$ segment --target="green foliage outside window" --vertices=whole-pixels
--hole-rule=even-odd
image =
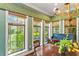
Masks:
[[[15,28],[14,29],[8,28],[10,29],[9,34],[10,38],[8,39],[11,41],[8,41],[9,45],[8,43],[9,47],[9,50],[8,48],[9,53],[13,53],[17,51],[19,51],[23,49],[24,49],[24,33],[23,29],[25,29],[21,27],[23,26],[18,26],[22,28],[20,29],[19,27],[17,30],[17,26],[14,26]],[[12,27],[13,27],[13,26],[9,26]]]
[[[40,38],[40,34],[41,30],[40,26],[34,26],[34,34],[33,32],[34,39],[39,39]]]

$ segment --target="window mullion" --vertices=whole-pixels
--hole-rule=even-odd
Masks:
[[[18,51],[18,25],[17,27],[17,35],[16,42],[17,44],[16,43],[17,49]]]
[[[11,47],[11,34],[10,36],[10,49]],[[11,30],[11,25],[10,27],[10,32]]]
[[[25,25],[23,26],[24,28],[24,50],[25,48]]]

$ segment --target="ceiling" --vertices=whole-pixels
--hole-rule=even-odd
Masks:
[[[55,8],[63,8],[63,10],[66,10],[62,7],[64,7],[64,3],[25,3],[23,4],[34,9],[47,15],[52,16],[56,13],[53,11]],[[70,6],[70,10],[73,10],[74,8],[73,3],[71,3]],[[79,6],[79,5],[78,4],[78,6]]]

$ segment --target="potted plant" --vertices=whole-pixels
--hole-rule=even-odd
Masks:
[[[62,53],[60,54],[65,55],[68,51],[68,50],[70,47],[72,43],[72,40],[68,40],[68,38],[65,38],[61,40],[60,41],[59,53]]]

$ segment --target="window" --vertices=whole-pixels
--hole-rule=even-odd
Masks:
[[[45,26],[44,31],[44,44],[46,44],[49,37],[49,27],[47,26]]]
[[[57,22],[53,22],[52,25],[52,33],[59,33],[59,21],[55,21]]]
[[[59,33],[59,27],[52,27],[52,33]]]
[[[46,44],[49,37],[49,21],[45,20],[44,23],[44,44]]]
[[[35,18],[34,17],[33,22],[32,26],[33,24],[32,32],[33,36],[31,37],[33,38],[32,41],[32,45],[33,43],[32,48],[34,48],[34,46],[33,41],[35,40],[39,40],[40,42],[41,38],[41,20],[37,18]]]
[[[39,25],[41,25],[40,21],[41,23],[40,19],[36,18],[34,18],[33,21],[33,40],[40,40],[41,38],[41,26]]]
[[[33,36],[34,34],[34,39],[36,39],[40,40],[40,37],[41,33],[40,35],[41,27],[39,26],[34,26],[34,32]]]
[[[47,26],[45,26],[44,33],[46,39],[49,35],[48,36],[49,32],[49,27]]]
[[[70,20],[69,22],[69,20],[65,20],[64,25],[65,23],[65,30],[64,30],[66,34],[69,34],[70,33],[74,35],[74,40],[72,41],[76,41],[76,20],[74,19]]]
[[[25,49],[25,23],[23,22],[25,22],[24,19],[24,18],[18,16],[12,15],[10,14],[8,18],[8,54],[11,54],[22,50]]]

